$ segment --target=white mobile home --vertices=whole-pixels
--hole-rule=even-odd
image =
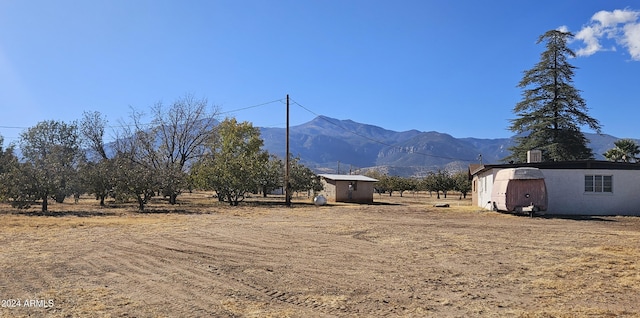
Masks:
[[[522,167],[537,168],[541,171],[546,185],[547,197],[547,214],[584,215],[635,215],[640,216],[640,164],[620,163],[605,161],[588,160],[584,161],[548,162],[495,165],[470,165],[470,172],[472,179],[472,201],[474,205],[487,209],[493,209],[493,200],[491,196],[497,173],[504,169],[518,168]]]

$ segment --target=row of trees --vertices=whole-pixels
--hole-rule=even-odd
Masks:
[[[366,173],[367,176],[380,180],[376,183],[375,188],[378,193],[388,193],[390,197],[394,192],[398,192],[401,197],[406,190],[411,192],[420,191],[435,192],[439,200],[441,192],[446,199],[448,192],[453,191],[460,193],[460,198],[466,198],[467,194],[471,191],[471,181],[470,183],[468,172],[464,171],[455,172],[451,172],[444,170],[437,171],[428,173],[424,178],[408,178],[383,174],[377,171],[371,171]]]
[[[187,95],[166,107],[160,102],[151,107],[151,122],[143,125],[143,114],[132,110],[129,123],[122,123],[116,131],[113,147],[107,148],[103,142],[107,121],[99,112],[86,113],[80,122],[68,123],[45,120],[21,134],[19,145],[23,158],[18,161],[12,145],[4,149],[0,137],[0,200],[11,201],[15,206],[26,207],[41,199],[43,212],[47,210],[49,198],[62,202],[67,196],[86,192],[95,194],[102,206],[107,195],[121,200],[135,198],[141,211],[152,196],[164,194],[172,205],[183,190],[195,187],[217,191],[220,199],[235,205],[242,200],[247,192],[260,189],[265,193],[282,184],[282,161],[264,151],[258,129],[247,123],[239,123],[230,118],[216,126],[219,109],[210,106],[206,100]],[[538,42],[546,45],[539,62],[531,69],[526,71],[518,86],[523,90],[522,99],[513,109],[517,117],[511,120],[510,130],[519,135],[509,157],[504,161],[525,162],[527,150],[542,149],[544,161],[557,161],[593,159],[593,154],[580,128],[587,127],[599,133],[602,125],[588,114],[588,109],[578,90],[573,86],[574,66],[568,62],[576,54],[566,46],[574,35],[560,30],[550,30],[539,37]],[[420,180],[374,175],[381,180],[377,187],[380,192],[403,192],[409,190],[435,191],[438,196],[454,189],[466,196],[469,185],[465,173],[454,175],[444,171],[437,171]],[[320,186],[312,171],[293,160],[294,165],[291,170],[290,185],[293,191],[317,190]],[[640,151],[633,140],[616,141],[616,147],[603,154],[610,160],[615,161],[637,162]]]
[[[151,121],[144,125],[142,113],[132,110],[129,121],[114,128],[115,142],[106,146],[104,142],[107,120],[98,112],[87,112],[79,122],[69,123],[54,121],[43,121],[22,133],[18,143],[23,156],[19,161],[13,147],[3,148],[0,138],[0,200],[11,202],[15,207],[28,207],[38,201],[42,201],[42,211],[47,211],[49,198],[61,203],[67,196],[85,193],[94,194],[103,207],[106,198],[110,196],[122,201],[135,198],[141,211],[152,197],[159,195],[167,197],[170,204],[175,204],[178,196],[187,189],[198,188],[216,191],[220,200],[236,205],[243,200],[247,192],[268,192],[283,185],[284,165],[280,159],[263,150],[259,130],[247,122],[239,123],[234,119],[226,119],[219,124],[216,119],[220,111],[205,100],[188,95],[177,100],[168,107],[159,102],[151,107]],[[319,182],[311,170],[301,165],[298,158],[293,158],[290,173],[290,184],[293,191],[318,190]]]

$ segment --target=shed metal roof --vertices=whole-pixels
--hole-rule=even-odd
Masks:
[[[376,182],[380,180],[361,175],[354,175],[332,174],[319,174],[319,176],[320,176],[327,179],[339,181],[359,181],[372,182]]]

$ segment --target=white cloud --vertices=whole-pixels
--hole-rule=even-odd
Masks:
[[[587,26],[575,34],[575,39],[583,41],[586,45],[586,47],[581,48],[576,51],[576,55],[581,56],[588,56],[602,50],[602,47],[599,42],[599,38],[602,36],[602,32],[601,28],[597,27]]]
[[[608,49],[606,49],[602,46],[601,41],[612,40],[618,45],[626,49],[634,60],[640,61],[640,11],[627,9],[621,10],[617,9],[612,11],[600,11],[593,15],[589,24],[585,25],[582,29],[575,34],[575,40],[584,42],[584,47],[578,49],[575,53],[579,56],[589,56],[601,51],[616,51],[615,45]]]
[[[635,11],[626,9],[622,10],[617,9],[611,12],[607,11],[600,11],[593,15],[591,20],[599,22],[603,27],[613,27],[619,24],[623,24],[631,22],[635,22],[640,14],[640,11]]]
[[[640,23],[629,23],[624,26],[624,37],[621,41],[622,44],[627,47],[631,56],[635,60],[640,61]]]

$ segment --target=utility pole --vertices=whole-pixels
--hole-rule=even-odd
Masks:
[[[286,148],[285,171],[284,185],[285,189],[285,202],[286,206],[290,206],[291,204],[290,189],[289,176],[290,164],[289,160],[290,156],[289,151],[289,96],[287,93],[286,98]]]

